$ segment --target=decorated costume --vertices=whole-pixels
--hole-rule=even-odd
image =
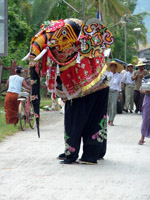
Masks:
[[[42,65],[42,72],[46,74],[47,68],[55,72],[51,78],[50,77],[49,89],[54,91],[60,97],[66,100],[65,111],[65,142],[66,146],[65,153],[65,163],[71,163],[77,160],[82,136],[84,142],[82,161],[96,163],[98,158],[103,157],[106,151],[102,149],[104,143],[106,148],[107,128],[107,121],[106,116],[107,112],[108,92],[108,83],[105,74],[106,68],[104,56],[104,50],[113,43],[114,39],[110,31],[98,21],[92,24],[89,23],[85,24],[81,21],[77,19],[65,19],[67,20],[51,21],[47,21],[42,24],[40,32],[32,39],[30,53],[26,58],[30,55],[30,69],[35,73],[31,77],[34,81],[33,87],[39,88],[39,82],[34,83],[36,79],[35,74],[39,74],[39,69]],[[34,92],[33,89],[33,104],[38,116],[40,115],[36,110],[38,108],[39,104],[34,101],[39,101],[39,91]]]

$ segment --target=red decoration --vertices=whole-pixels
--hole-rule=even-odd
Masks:
[[[50,77],[48,85],[49,90],[51,93],[55,93],[56,91],[56,67],[54,66],[50,68]]]
[[[64,86],[65,91],[68,95],[66,96],[70,97],[74,97],[75,96],[83,90],[81,89],[87,86],[88,87],[89,85],[89,89],[93,87],[91,85],[94,80],[93,86],[97,83],[96,82],[100,82],[100,78],[98,81],[95,79],[98,78],[101,71],[102,71],[104,64],[104,57],[89,58],[85,57],[86,58],[82,59],[80,64],[76,64],[63,71],[60,75],[62,81]]]

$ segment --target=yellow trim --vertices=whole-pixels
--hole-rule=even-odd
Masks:
[[[100,73],[97,78],[96,78],[89,84],[83,87],[82,88],[82,92],[84,92],[92,87],[99,81],[101,77],[105,72],[107,68],[107,67],[106,63],[105,65]]]
[[[94,163],[86,161],[79,161],[80,165],[81,164],[94,165],[96,165],[98,163]]]
[[[65,66],[60,68],[60,70],[61,72],[66,70],[72,66],[76,64],[76,60],[73,61],[73,62]],[[81,60],[86,56],[81,56],[80,59]]]

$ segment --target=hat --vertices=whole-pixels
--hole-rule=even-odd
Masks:
[[[132,66],[133,68],[133,64],[130,63],[126,66],[128,67]]]
[[[116,71],[120,73],[124,68],[123,65],[115,61],[110,61],[112,62],[108,62],[107,65],[107,71],[111,71],[110,67],[113,63],[114,64],[117,66]]]
[[[24,72],[24,71],[23,67],[19,66],[17,66],[15,70],[17,72]]]
[[[142,62],[143,61],[138,61],[138,65],[137,63],[136,67],[144,66],[147,65]]]

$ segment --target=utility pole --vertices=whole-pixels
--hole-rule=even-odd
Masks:
[[[139,50],[138,39],[139,35],[141,31],[141,28],[134,28],[133,31],[136,32],[136,42],[137,52]]]
[[[82,0],[82,19],[84,23],[85,20],[85,0]]]
[[[125,12],[125,17],[124,20],[125,24],[124,31],[125,39],[125,43],[124,47],[125,45],[125,51],[124,56],[125,64],[127,60],[127,25],[126,27],[127,23],[127,15]]]

